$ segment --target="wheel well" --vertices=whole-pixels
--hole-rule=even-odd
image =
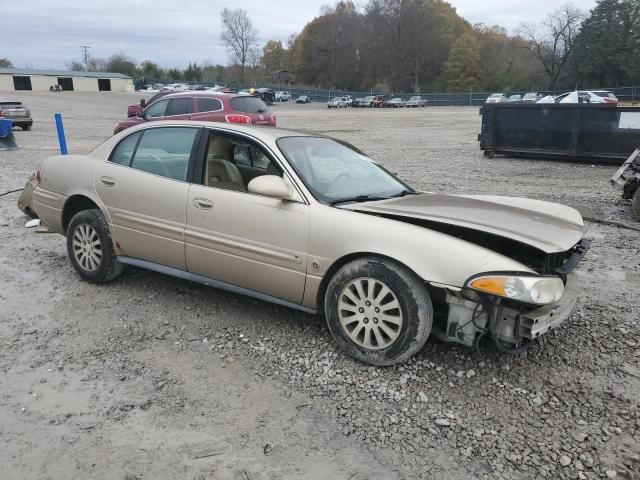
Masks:
[[[67,200],[64,206],[62,216],[62,226],[65,232],[66,232],[69,223],[73,217],[73,216],[82,211],[93,209],[100,209],[91,199],[82,195],[74,195]]]
[[[400,265],[416,275],[419,279],[421,277],[415,273],[415,271],[403,263],[391,257],[380,254],[368,252],[359,252],[350,254],[338,259],[328,268],[323,277],[318,290],[316,300],[316,309],[319,315],[324,315],[324,297],[330,280],[341,267],[350,262],[359,258],[368,257],[378,258],[388,260]]]

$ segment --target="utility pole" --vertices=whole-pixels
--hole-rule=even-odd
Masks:
[[[88,51],[90,47],[91,46],[81,46],[81,47],[83,50],[83,55],[85,67],[85,70],[88,71],[89,54]]]

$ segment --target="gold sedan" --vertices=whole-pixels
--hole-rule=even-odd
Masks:
[[[567,319],[578,295],[573,270],[589,248],[580,214],[572,208],[548,202],[511,197],[456,195],[416,192],[354,147],[340,140],[282,130],[204,122],[161,121],[128,129],[104,142],[88,155],[55,156],[45,160],[38,171],[32,209],[54,231],[65,234],[70,261],[82,279],[95,283],[113,280],[130,264],[324,316],[337,343],[355,359],[382,366],[404,361],[421,349],[431,333],[446,341],[473,346],[483,338],[492,339],[501,350],[517,351]]]

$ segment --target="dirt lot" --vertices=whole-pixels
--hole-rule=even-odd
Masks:
[[[593,247],[578,272],[585,291],[571,320],[516,358],[485,347],[477,351],[430,340],[422,352],[406,365],[379,369],[357,364],[339,352],[319,318],[132,267],[116,282],[98,286],[80,282],[68,261],[63,236],[36,233],[23,227],[27,219],[16,208],[17,193],[0,197],[0,478],[5,479],[346,479],[640,478],[640,305],[640,246],[638,231],[588,222]],[[631,218],[629,205],[607,183],[615,167],[502,158],[484,159],[475,140],[481,123],[477,108],[431,108],[416,110],[333,110],[311,105],[276,105],[280,127],[305,128],[352,141],[419,190],[514,195],[551,200],[579,207],[591,216],[640,228]],[[31,107],[36,122],[31,132],[15,131],[20,150],[0,153],[0,193],[19,187],[44,157],[57,153],[53,112],[63,112],[71,153],[86,153],[109,135],[138,94],[29,93],[17,95]]]

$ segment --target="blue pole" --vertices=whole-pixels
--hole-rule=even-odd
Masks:
[[[57,131],[60,148],[61,155],[67,155],[68,151],[65,136],[63,123],[62,116],[59,112],[54,114]]]

